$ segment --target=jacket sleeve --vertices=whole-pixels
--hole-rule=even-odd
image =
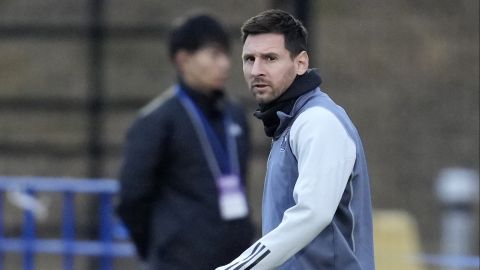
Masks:
[[[273,230],[266,234],[230,264],[216,269],[218,270],[241,270],[245,269],[260,270],[267,270],[274,269],[282,264],[302,249],[330,224],[337,209],[355,162],[356,149],[354,143],[340,122],[332,113],[321,107],[313,107],[302,113],[295,121],[291,128],[289,140],[293,154],[297,157],[299,174],[292,195],[296,204],[285,211],[281,223]]]
[[[154,199],[158,177],[158,168],[162,161],[165,143],[166,134],[165,129],[161,129],[161,124],[150,116],[143,116],[136,120],[128,132],[125,147],[124,159],[122,163],[119,176],[120,186],[119,203],[117,207],[117,213],[125,225],[141,259],[146,259],[149,245],[149,239],[152,207],[152,203]]]

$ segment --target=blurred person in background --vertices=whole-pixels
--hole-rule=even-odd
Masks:
[[[345,111],[320,90],[321,78],[315,70],[309,69],[309,59],[307,51],[307,32],[301,22],[289,14],[279,10],[268,10],[246,21],[242,28],[243,50],[242,54],[244,75],[248,85],[259,106],[254,115],[263,122],[266,135],[272,138],[272,145],[268,161],[263,198],[262,221],[262,237],[231,263],[216,269],[289,270],[374,270],[373,242],[370,189],[366,161],[360,137]]]
[[[245,176],[250,143],[249,132],[243,110],[227,98],[224,90],[230,67],[229,48],[229,38],[220,23],[209,15],[198,14],[187,17],[170,32],[169,54],[177,73],[177,83],[141,110],[138,117],[128,131],[124,157],[119,176],[121,185],[120,198],[117,212],[126,226],[135,245],[139,256],[148,269],[183,270],[187,269],[210,270],[229,262],[252,243],[253,228],[251,224],[245,184]]]

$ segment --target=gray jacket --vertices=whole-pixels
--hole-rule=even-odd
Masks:
[[[356,129],[343,109],[334,103],[328,96],[317,88],[298,98],[289,116],[279,111],[280,125],[273,141],[267,167],[263,200],[263,237],[255,243],[237,259],[223,269],[253,269],[308,270],[312,269],[331,270],[374,270],[371,203],[369,183],[366,161],[361,141]]]

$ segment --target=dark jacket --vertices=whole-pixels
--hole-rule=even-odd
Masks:
[[[128,132],[124,158],[120,173],[121,191],[117,211],[127,228],[141,258],[148,261],[152,269],[212,269],[233,259],[251,243],[253,231],[249,218],[227,221],[222,220],[219,213],[217,187],[191,120],[175,93],[174,89],[170,89],[144,108]],[[243,111],[236,105],[222,98],[221,104],[230,111],[233,121],[241,127],[243,132],[236,138],[242,179],[245,179],[249,145],[249,137],[247,124]],[[191,91],[188,93],[204,113],[219,137],[223,137],[222,110],[215,108],[201,96]]]

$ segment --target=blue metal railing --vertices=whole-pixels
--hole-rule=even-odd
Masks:
[[[113,262],[115,257],[135,256],[135,249],[131,243],[115,241],[114,233],[122,231],[121,224],[114,218],[113,199],[119,188],[117,181],[110,179],[92,179],[37,177],[14,177],[0,176],[0,270],[4,270],[4,255],[8,252],[23,253],[23,270],[33,270],[35,266],[35,255],[41,253],[63,255],[63,269],[68,270],[73,269],[75,255],[100,256],[100,270],[113,270]],[[36,227],[35,208],[26,206],[23,210],[23,220],[21,236],[17,237],[6,237],[4,230],[4,195],[9,192],[19,192],[34,199],[38,193],[45,192],[61,193],[63,197],[63,203],[61,233],[60,238],[48,239],[41,239],[36,237]],[[80,193],[88,193],[99,197],[99,240],[77,240],[75,233],[76,213],[74,203],[74,197]],[[127,235],[123,230],[123,237]]]

